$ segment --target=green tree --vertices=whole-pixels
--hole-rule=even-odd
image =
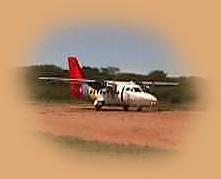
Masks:
[[[160,70],[153,70],[155,71],[151,71],[147,76],[147,77],[149,80],[158,81],[165,81],[167,77],[167,75],[164,71]]]
[[[117,67],[113,67],[112,66],[105,68],[101,68],[101,71],[108,74],[113,75],[120,72],[120,69]]]

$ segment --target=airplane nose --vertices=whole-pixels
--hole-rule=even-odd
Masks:
[[[157,100],[158,99],[154,96],[150,94],[149,94],[145,96],[146,100],[152,101],[156,102]]]
[[[145,97],[146,102],[152,104],[157,104],[157,100],[158,101],[156,97],[150,94],[147,94]]]
[[[143,93],[141,94],[137,95],[139,94],[137,94],[136,98],[135,98],[138,104],[141,105],[147,106],[152,105],[150,106],[157,105],[157,103],[158,101],[156,97],[149,93]]]
[[[155,96],[151,96],[151,101],[156,102],[157,102],[157,98]]]

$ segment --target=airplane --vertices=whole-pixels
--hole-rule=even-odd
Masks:
[[[98,111],[104,106],[122,106],[125,111],[128,111],[129,107],[136,107],[138,111],[141,111],[143,107],[148,107],[151,109],[157,109],[158,101],[157,97],[145,90],[143,90],[142,86],[146,87],[147,90],[151,85],[167,85],[171,86],[178,85],[178,83],[168,82],[162,82],[144,81],[139,84],[132,81],[117,81],[105,80],[101,81],[85,79],[85,75],[77,57],[71,56],[67,58],[69,66],[69,78],[51,77],[39,77],[38,80],[43,80],[59,82],[65,82],[70,83],[70,93],[73,98],[89,100],[92,102],[95,110]]]

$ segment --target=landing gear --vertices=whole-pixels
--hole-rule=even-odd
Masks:
[[[157,111],[158,109],[158,103],[155,101],[154,101],[150,103],[150,111]]]
[[[94,106],[94,108],[97,112],[98,111],[100,110],[102,106],[100,105],[96,105],[98,106]]]
[[[137,109],[137,111],[142,111],[142,106],[139,106]]]
[[[124,111],[128,111],[129,107],[130,106],[123,106]]]
[[[102,101],[95,101],[94,104],[94,109],[97,111],[99,111],[104,104],[104,102]]]

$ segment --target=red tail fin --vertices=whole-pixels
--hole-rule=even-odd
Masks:
[[[80,65],[79,64],[78,59],[75,57],[68,57],[69,69],[69,74],[70,78],[78,79],[82,79],[85,78],[84,72],[83,71]]]
[[[79,64],[78,59],[75,57],[68,57],[69,71],[69,77],[73,79],[84,79],[85,77],[84,73],[80,65]],[[82,82],[74,82],[76,83],[71,83],[70,89],[71,91],[71,95],[72,97],[80,99],[84,98],[83,90],[83,86]]]

